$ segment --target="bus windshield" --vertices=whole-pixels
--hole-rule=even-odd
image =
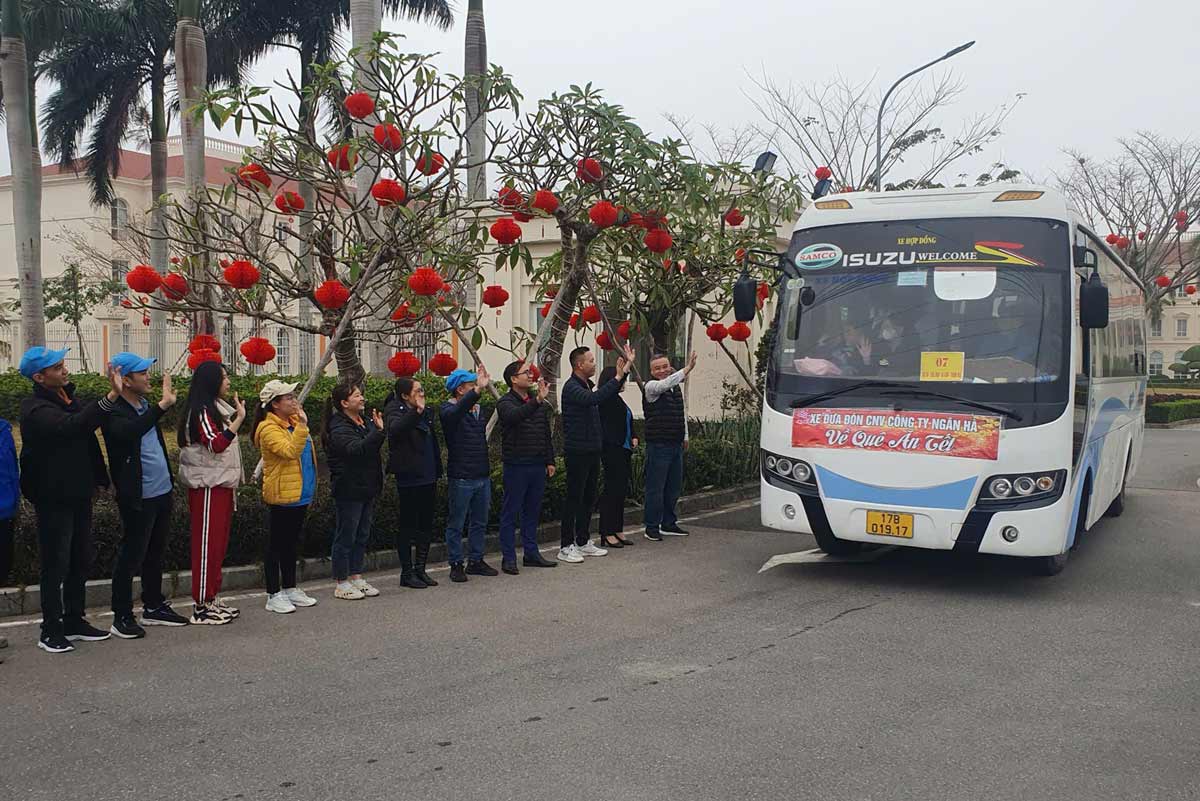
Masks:
[[[835,390],[853,382],[895,381],[979,401],[1031,402],[1050,397],[1048,384],[1058,386],[1064,399],[1068,366],[1071,274],[1068,226],[1065,222],[1011,218],[960,218],[853,224],[797,231],[788,252],[800,277],[786,279],[779,312],[773,369],[775,389],[794,397]],[[802,294],[813,302],[803,307]]]

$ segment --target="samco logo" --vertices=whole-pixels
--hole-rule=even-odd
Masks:
[[[843,258],[843,252],[841,248],[832,244],[820,243],[807,246],[798,252],[793,261],[800,269],[817,270],[824,269],[839,263]]]

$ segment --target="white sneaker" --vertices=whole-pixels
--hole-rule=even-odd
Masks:
[[[569,563],[582,563],[584,559],[576,546],[572,545],[560,549],[557,556],[558,561]]]
[[[365,580],[365,579],[353,579],[350,583],[354,589],[358,590],[364,597],[375,597],[380,595],[379,590],[374,587]]]
[[[586,557],[601,557],[608,554],[608,550],[604,548],[595,545],[590,541],[582,546],[576,546],[576,552]]]
[[[269,611],[281,614],[286,614],[294,612],[296,608],[288,598],[287,593],[281,592],[269,595],[265,608]]]
[[[316,599],[308,595],[301,589],[297,587],[292,587],[283,591],[289,601],[296,607],[310,607],[318,604]]]
[[[336,586],[334,595],[336,599],[349,600],[360,600],[365,598],[364,593],[358,590],[354,585],[349,582],[341,582]]]

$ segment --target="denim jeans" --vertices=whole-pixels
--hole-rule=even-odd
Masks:
[[[345,581],[352,575],[359,575],[363,573],[365,564],[365,557],[371,534],[374,500],[335,500],[335,529],[331,554],[334,576],[337,581]]]
[[[515,464],[506,462],[503,466],[504,491],[500,519],[499,535],[503,561],[507,563],[516,563],[515,537],[517,515],[521,516],[521,532],[524,552],[528,557],[538,553],[537,531],[547,476],[545,464]]]
[[[646,450],[645,475],[646,485],[644,518],[646,529],[653,532],[659,531],[662,526],[675,527],[677,523],[675,507],[681,492],[683,472],[683,444],[647,443]]]
[[[448,515],[445,535],[447,548],[448,562],[453,565],[463,563],[463,551],[462,547],[463,531],[469,517],[469,542],[468,561],[472,563],[482,561],[490,507],[491,491],[490,478],[466,479],[450,478],[448,482]]]

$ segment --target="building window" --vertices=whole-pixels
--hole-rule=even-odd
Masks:
[[[1188,318],[1176,318],[1175,336],[1181,338],[1186,338],[1188,335]]]
[[[281,375],[290,375],[290,338],[288,329],[283,327],[279,327],[276,333],[276,364],[277,372]]]
[[[314,363],[315,336],[311,332],[303,331],[299,335],[299,374],[307,375],[311,373]]]
[[[122,323],[121,330],[122,350],[128,352],[132,350],[131,343],[131,327],[129,323]]]
[[[1162,323],[1161,319],[1152,319],[1150,327],[1150,337],[1162,337]]]
[[[128,230],[128,219],[129,213],[128,204],[124,199],[117,198],[110,204],[110,216],[111,238],[118,241],[126,239]]]
[[[280,245],[286,245],[291,232],[291,228],[289,224],[285,223],[276,223],[275,228],[275,238]]]
[[[117,260],[115,259],[110,261],[111,267],[111,279],[114,284],[118,285],[116,290],[111,297],[111,304],[115,307],[120,306],[121,302],[124,297],[124,293],[120,288],[124,283],[125,277],[129,270],[129,262],[126,260]]]
[[[1163,375],[1163,353],[1155,351],[1150,354],[1148,366],[1150,375]]]
[[[226,354],[226,358],[231,360],[237,355],[237,338],[234,323],[232,316],[227,316],[224,321],[223,325],[222,346],[222,353]]]

